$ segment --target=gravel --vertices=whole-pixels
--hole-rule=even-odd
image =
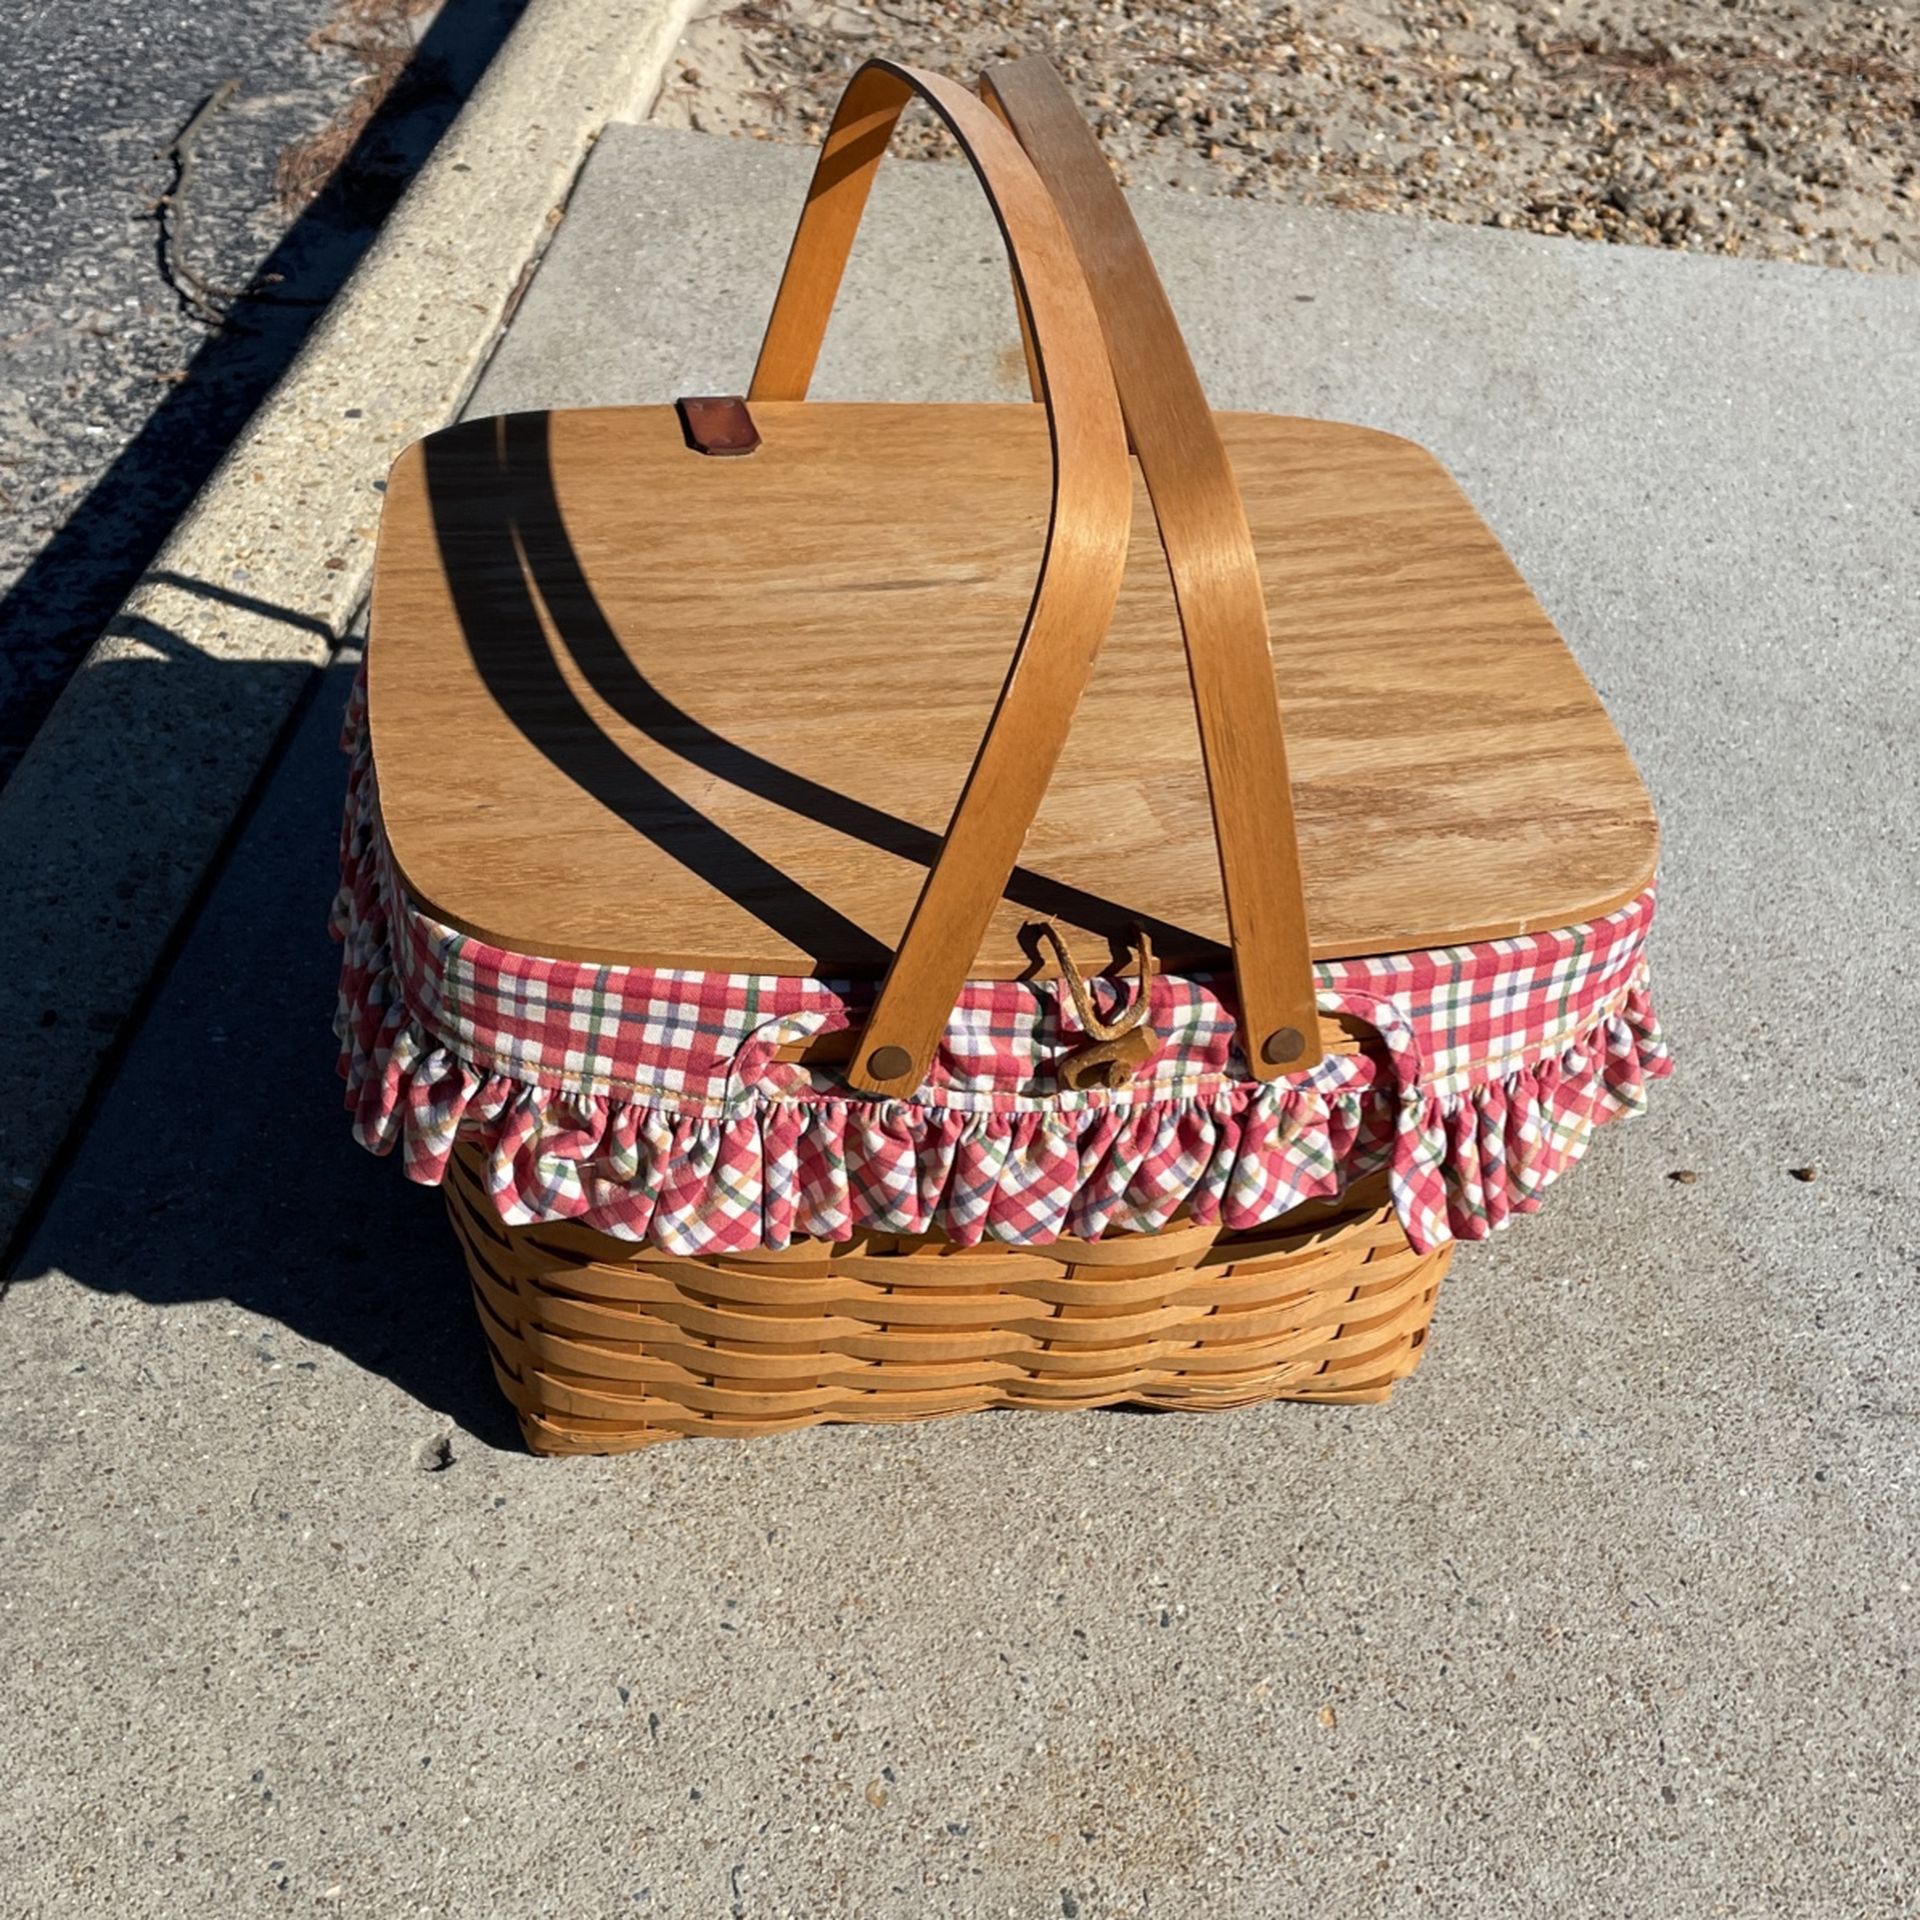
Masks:
[[[1437,0],[1149,5],[1137,0],[968,0],[891,0],[882,8],[755,0],[695,25],[655,116],[671,124],[794,142],[817,139],[845,77],[863,57],[882,52],[968,77],[990,62],[1038,52],[1056,61],[1128,183],[1351,210],[1380,211],[1616,242],[1895,272],[1920,270],[1920,9],[1826,0],[1574,0],[1568,5],[1454,5]],[[922,115],[901,135],[901,152],[937,153],[945,136]]]

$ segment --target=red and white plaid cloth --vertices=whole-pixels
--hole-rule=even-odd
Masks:
[[[1578,1158],[1595,1124],[1642,1109],[1645,1082],[1671,1070],[1648,997],[1645,952],[1653,894],[1584,926],[1504,940],[1317,966],[1320,1009],[1369,1022],[1379,1043],[1275,1083],[1251,1080],[1236,1054],[1230,978],[1161,976],[1153,984],[1149,1019],[1163,1046],[1127,1089],[1071,1091],[1056,1079],[1057,1062],[1085,1037],[1058,983],[969,983],[923,1086],[910,1102],[856,1096],[830,1071],[776,1061],[775,1048],[863,1021],[872,985],[561,962],[502,951],[437,923],[409,904],[388,859],[358,691],[343,742],[352,757],[333,930],[344,946],[336,1029],[356,1138],[378,1154],[400,1146],[409,1178],[437,1185],[458,1134],[483,1146],[499,1215],[508,1224],[569,1220],[685,1255],[784,1247],[795,1238],[845,1239],[857,1228],[1025,1243],[1161,1228],[1177,1214],[1249,1229],[1386,1165],[1397,1213],[1416,1249],[1487,1236]]]

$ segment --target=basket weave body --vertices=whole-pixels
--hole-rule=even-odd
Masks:
[[[477,1152],[457,1147],[444,1188],[498,1376],[536,1453],[616,1453],[687,1435],[755,1436],[826,1423],[920,1419],[993,1408],[1079,1409],[1122,1404],[1203,1411],[1280,1398],[1343,1403],[1381,1401],[1418,1363],[1452,1245],[1414,1253],[1375,1179],[1338,1201],[1307,1204],[1256,1233],[1180,1224],[1159,1233],[1023,1247],[865,1234],[843,1243],[804,1242],[778,1253],[679,1258],[572,1225],[504,1227],[486,1190]]]

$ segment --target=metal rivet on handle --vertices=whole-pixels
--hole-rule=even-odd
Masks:
[[[1284,1026],[1268,1035],[1262,1047],[1262,1058],[1271,1065],[1284,1065],[1299,1058],[1305,1050],[1305,1039],[1299,1029]]]
[[[909,1072],[912,1065],[912,1058],[905,1049],[897,1046],[886,1046],[877,1049],[868,1057],[867,1065],[868,1075],[877,1080],[895,1080]]]

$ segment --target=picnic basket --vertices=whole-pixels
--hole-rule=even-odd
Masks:
[[[498,1377],[536,1451],[610,1453],[665,1439],[1020,1406],[1225,1408],[1267,1398],[1378,1401],[1417,1364],[1451,1248],[1533,1208],[1599,1122],[1636,1110],[1667,1062],[1646,990],[1656,826],[1632,765],[1591,689],[1498,543],[1439,464],[1410,442],[1355,426],[1211,411],[1124,198],[1051,67],[1029,60],[990,71],[982,91],[880,60],[856,73],[828,130],[748,394],[462,422],[409,449],[387,488],[342,845],[342,1068],[359,1138],[444,1189]],[[872,177],[903,107],[917,96],[947,123],[985,191],[1005,238],[1035,403],[943,406],[809,402],[810,374]]]

